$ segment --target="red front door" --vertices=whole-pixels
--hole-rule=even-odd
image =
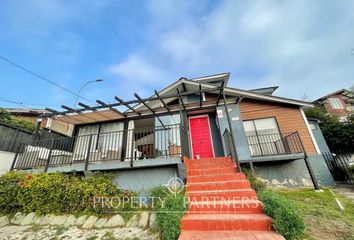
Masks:
[[[189,119],[190,130],[192,149],[193,158],[201,158],[214,157],[213,150],[211,135],[208,116],[201,116],[199,117],[193,117]]]

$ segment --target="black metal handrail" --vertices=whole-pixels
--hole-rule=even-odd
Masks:
[[[13,168],[18,169],[26,169],[42,167],[46,169],[50,166],[69,165],[77,163],[85,163],[85,168],[87,171],[89,163],[109,161],[115,160],[129,162],[132,167],[135,160],[141,160],[151,158],[181,157],[182,152],[181,141],[180,124],[168,125],[159,127],[130,129],[119,131],[70,137],[36,141],[24,143],[21,144],[14,160]]]
[[[226,156],[230,156],[235,163],[236,163],[238,168],[237,171],[239,172],[243,171],[241,170],[241,166],[237,158],[236,149],[233,141],[232,136],[229,130],[227,129],[226,128],[223,134],[224,142],[225,144]]]
[[[277,155],[290,154],[303,153],[304,151],[300,137],[297,131],[296,132],[286,133],[261,134],[249,135],[247,139],[251,154],[251,156],[260,156]]]

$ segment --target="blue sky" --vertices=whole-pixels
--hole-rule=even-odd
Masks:
[[[8,1],[4,0],[1,4],[0,13],[0,55],[5,57],[75,92],[87,81],[102,78],[105,82],[88,85],[80,95],[93,101],[99,99],[112,102],[115,95],[127,100],[132,99],[134,91],[143,96],[150,96],[155,88],[159,90],[183,76],[189,78],[231,71],[230,86],[247,89],[278,85],[277,95],[299,99],[306,95],[311,100],[341,88],[348,88],[354,84],[354,1],[304,1],[300,0],[280,1],[167,1],[119,1],[115,0],[85,1],[60,1],[44,0]],[[23,103],[23,105],[38,108],[45,107],[58,108],[63,104],[71,106],[76,102],[74,96],[10,65],[0,59],[1,86],[0,97]],[[0,101],[0,107],[20,107],[14,104]]]

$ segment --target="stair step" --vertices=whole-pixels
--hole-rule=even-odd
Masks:
[[[181,230],[200,230],[205,231],[228,230],[232,230],[255,231],[272,231],[271,221],[272,222],[271,218],[263,214],[188,214],[183,217],[181,221],[182,225]]]
[[[284,240],[286,239],[282,236],[274,232],[268,231],[251,231],[253,232],[245,231],[182,231],[182,232],[179,237],[179,240],[229,240],[233,239],[242,240]]]
[[[241,199],[235,200],[234,199],[228,200],[217,201],[215,200],[209,199],[209,201],[191,201],[189,211],[190,214],[194,213],[196,214],[217,213],[221,214],[222,213],[226,214],[233,213],[263,213],[263,204],[258,200],[246,199],[239,200]]]
[[[214,182],[221,181],[240,180],[246,180],[246,176],[242,173],[226,173],[228,174],[224,174],[208,175],[192,176],[187,179],[188,183],[203,182]]]
[[[234,161],[230,158],[215,158],[217,159],[211,158],[205,158],[201,159],[193,159],[190,161],[191,165],[195,165],[209,163],[233,163]]]
[[[189,170],[193,170],[204,169],[204,170],[218,168],[237,167],[235,163],[201,163],[199,164],[191,164]]]
[[[190,201],[202,201],[206,199],[224,200],[227,199],[242,198],[255,199],[257,198],[256,193],[253,189],[234,189],[230,190],[218,190],[198,191],[189,191],[185,194],[189,197]]]
[[[249,189],[251,186],[249,181],[247,180],[233,180],[231,181],[226,181],[212,182],[192,183],[188,183],[186,186],[186,190],[187,192],[192,191],[199,191],[218,190],[222,190],[241,189]]]
[[[218,168],[208,169],[190,169],[187,171],[188,177],[194,176],[207,175],[228,174],[226,173],[237,173],[237,167],[235,166],[231,167]]]

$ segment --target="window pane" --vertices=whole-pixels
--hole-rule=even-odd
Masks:
[[[328,98],[329,102],[331,105],[333,109],[344,109],[344,108],[340,100],[341,99],[335,98],[329,98],[329,100]]]
[[[170,125],[179,124],[180,122],[180,115],[178,114],[172,114],[174,115],[169,115],[161,116],[159,117],[161,121],[162,121],[164,125]],[[156,116],[155,121],[155,126],[160,127],[161,125],[160,121],[159,121]]]
[[[259,135],[264,134],[270,134],[279,133],[278,128],[276,122],[274,118],[265,118],[267,119],[262,119],[254,120],[256,127],[257,132]]]
[[[310,122],[309,124],[311,129],[314,130],[318,129],[317,128],[315,124]]]
[[[102,159],[116,159],[120,158],[120,156],[122,148],[123,132],[122,132],[124,128],[124,123],[120,122],[116,123],[101,124],[99,139],[98,144],[98,149],[100,152]]]
[[[244,128],[247,136],[254,135],[256,135],[256,133],[254,125],[253,120],[249,121],[243,121]]]

